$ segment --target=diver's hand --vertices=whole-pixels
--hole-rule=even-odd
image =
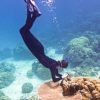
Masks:
[[[70,80],[71,76],[68,74],[64,75],[62,75],[62,79],[67,78],[67,80]]]
[[[67,78],[68,74],[64,75],[62,75],[62,79]]]

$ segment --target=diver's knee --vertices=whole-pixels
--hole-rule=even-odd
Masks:
[[[19,30],[20,34],[22,34],[23,33],[23,29],[22,28]]]

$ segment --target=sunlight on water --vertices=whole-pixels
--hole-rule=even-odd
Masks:
[[[47,10],[52,13],[53,18],[53,22],[56,23],[57,29],[59,27],[59,23],[58,23],[55,10],[57,8],[53,5],[55,2],[55,0],[44,0],[40,3],[43,3]],[[59,28],[58,30],[60,31]]]

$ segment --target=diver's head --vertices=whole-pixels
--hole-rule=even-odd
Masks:
[[[58,61],[57,64],[56,68],[60,70],[63,70],[61,69],[67,68],[68,64],[69,63],[64,60],[60,60],[62,61]]]

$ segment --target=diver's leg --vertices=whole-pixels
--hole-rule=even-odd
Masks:
[[[27,16],[26,24],[20,29],[20,33],[26,45],[33,54],[37,57],[37,55],[35,55],[35,52],[37,52],[41,54],[44,54],[44,48],[42,44],[36,39],[30,31],[30,29],[32,26],[37,17],[34,13],[32,17],[31,16],[30,12]]]
[[[31,18],[31,13],[29,11],[27,14],[27,18],[26,23],[20,30],[21,33],[28,31],[29,31],[35,21],[35,20],[37,17],[34,13]]]

